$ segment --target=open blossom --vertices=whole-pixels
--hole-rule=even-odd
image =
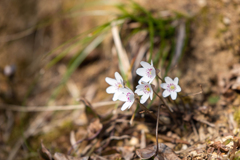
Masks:
[[[136,88],[135,93],[139,94],[137,95],[142,95],[141,100],[140,98],[140,103],[142,104],[146,102],[149,97],[150,97],[151,101],[153,96],[153,91],[151,85],[149,83],[143,82],[142,83],[144,84],[138,84],[140,85],[136,86],[137,90]]]
[[[129,109],[132,105],[134,103],[135,97],[134,99],[134,94],[131,89],[127,88],[125,88],[121,89],[121,91],[122,92],[119,96],[118,99],[121,101],[125,102],[121,108],[122,112],[123,111],[128,108]]]
[[[114,94],[113,99],[113,101],[115,101],[119,98],[118,97],[122,92],[121,93],[120,89],[124,88],[123,80],[119,73],[117,72],[115,72],[115,78],[117,79],[111,79],[113,78],[106,77],[105,81],[110,85],[106,90],[106,92],[110,94]]]
[[[178,82],[179,80],[177,76],[173,81],[170,77],[165,77],[165,82],[167,83],[162,83],[161,86],[164,90],[165,88],[165,90],[162,95],[164,96],[162,97],[166,97],[170,95],[171,95],[172,100],[175,100],[177,97],[177,92],[180,92],[181,90],[180,85],[179,87]]]
[[[141,82],[147,82],[151,83],[154,79],[156,75],[156,72],[154,66],[153,68],[153,63],[151,60],[151,66],[149,63],[142,61],[139,63],[144,67],[142,68],[138,68],[136,71],[136,72],[139,76],[143,76],[142,77],[139,81],[139,84],[141,84]]]

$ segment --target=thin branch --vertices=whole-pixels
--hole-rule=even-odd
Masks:
[[[156,74],[159,79],[163,82],[164,82],[162,78],[157,74]]]
[[[4,104],[0,104],[0,110],[8,110],[22,112],[38,112],[55,111],[73,110],[78,109],[84,109],[85,104],[76,105],[58,106],[22,106],[12,105]],[[103,106],[113,105],[119,103],[117,102],[108,101],[106,102],[100,102],[92,104],[93,108],[97,108]]]
[[[172,100],[168,97],[168,99],[170,103],[174,103],[179,113],[180,111],[181,113],[181,108],[180,110],[178,103],[177,105],[176,101]]]
[[[156,120],[157,120],[157,117],[152,113],[142,104],[140,102],[138,98],[136,98],[136,100],[139,104],[142,109],[145,110],[146,114],[147,113]],[[159,120],[160,123],[163,124],[165,124],[163,122]]]
[[[196,137],[197,135],[198,139],[200,139],[199,135],[195,126],[193,120],[190,120],[190,122],[192,125],[193,130]]]
[[[184,95],[181,96],[183,97],[190,96],[194,96],[199,94],[203,94],[203,89],[201,84],[199,85],[201,89],[201,91],[195,93],[191,93]]]
[[[28,29],[24,31],[14,34],[5,36],[1,36],[0,39],[0,43],[5,43],[19,39],[27,36],[33,33],[34,32],[34,28],[29,28],[31,29]]]
[[[174,112],[173,111],[165,101],[162,97],[158,95],[156,91],[155,92],[154,87],[155,86],[151,85],[154,93],[157,95],[164,104],[166,107],[167,105],[167,109],[168,108],[170,112]]]
[[[123,47],[122,42],[120,38],[118,28],[116,22],[112,22],[111,24],[112,28],[112,32],[114,43],[116,47],[117,51],[117,55],[118,54],[122,69],[123,69],[125,74],[127,75],[128,71],[129,71],[130,65],[127,54],[124,48]]]
[[[187,112],[187,108],[181,95],[179,95],[180,99],[182,102],[185,112]]]
[[[159,114],[160,106],[158,106],[157,120],[156,129],[156,141],[157,145],[155,157],[156,155],[157,157],[158,151],[159,148],[158,147],[158,128],[159,122],[158,124],[159,120]]]

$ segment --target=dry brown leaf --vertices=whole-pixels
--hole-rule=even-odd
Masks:
[[[121,147],[118,147],[118,150],[120,150],[122,154],[122,157],[126,160],[131,160],[133,158],[134,154],[135,147],[131,146],[125,146]]]
[[[99,134],[103,127],[103,125],[101,124],[99,119],[96,119],[92,122],[91,122],[87,130],[88,133],[87,138],[88,136],[88,140],[90,140],[94,138]]]
[[[52,156],[48,149],[44,146],[43,142],[41,142],[41,146],[40,155],[41,159],[46,160],[52,160]]]
[[[236,81],[235,82],[232,86],[231,88],[234,90],[240,90],[240,77],[237,77]]]
[[[164,144],[162,143],[158,143],[158,153],[156,157],[153,159],[166,160],[180,160],[180,158],[175,154],[173,150]],[[156,152],[157,146],[155,145],[151,145],[153,146],[149,146],[143,149],[138,149],[136,152],[137,155],[142,159],[148,159],[154,156]]]
[[[55,153],[53,158],[55,159],[53,160],[87,160],[90,158],[88,156],[80,158],[76,158],[71,156],[65,155],[61,153],[55,152],[57,153]]]
[[[89,123],[90,121],[91,123],[92,119],[96,118],[100,118],[100,117],[96,112],[96,111],[93,107],[92,105],[86,98],[82,97],[77,100],[80,101],[84,103],[85,105],[85,110],[86,116],[88,120]]]
[[[136,154],[142,159],[148,159],[154,156],[156,151],[154,148],[154,146],[149,146],[147,147],[142,149],[138,149],[136,150]]]

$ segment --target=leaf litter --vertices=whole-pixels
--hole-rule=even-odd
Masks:
[[[208,75],[202,78],[202,73],[211,74],[215,71],[205,72],[204,68],[211,68],[207,63],[212,64],[217,63],[222,64],[221,58],[221,53],[215,56],[214,60],[210,61],[199,58],[200,52],[203,57],[211,56],[212,53],[202,52],[201,49],[208,50],[200,43],[198,49],[195,45],[195,53],[191,58],[195,58],[202,63],[200,68],[193,64],[186,60],[186,66],[191,66],[192,73],[186,71],[186,77],[193,77],[193,71],[198,80],[194,79],[190,80],[186,78],[183,87],[193,89],[192,85],[198,86],[190,81],[204,81],[213,82],[209,88],[216,86],[219,89],[214,91],[214,94],[221,94],[219,101],[215,100],[210,104],[205,97],[212,93],[205,90],[201,103],[193,98],[192,100],[188,97],[183,97],[183,100],[178,102],[179,106],[172,105],[174,115],[170,113],[167,108],[161,108],[159,119],[165,124],[159,126],[157,140],[158,138],[158,151],[156,155],[156,139],[155,135],[156,125],[156,120],[141,110],[138,111],[133,120],[131,126],[129,123],[133,112],[122,112],[118,109],[112,109],[108,113],[104,107],[99,109],[104,113],[100,115],[96,108],[91,107],[91,103],[84,100],[86,106],[85,111],[79,116],[85,115],[87,120],[87,127],[79,127],[72,129],[76,144],[70,155],[67,154],[67,150],[74,146],[74,142],[69,146],[61,144],[65,149],[62,153],[56,152],[53,155],[42,143],[40,151],[43,159],[131,159],[155,157],[159,159],[236,159],[240,157],[239,146],[239,130],[235,121],[240,116],[234,113],[239,105],[239,64],[233,65],[227,70],[224,76],[220,75],[217,80]],[[139,32],[140,38],[134,38],[142,43],[137,44],[130,40],[134,53],[128,57],[134,57],[132,64],[137,65],[142,59],[146,58],[145,53],[150,49],[148,34]],[[34,126],[35,122],[31,125],[26,133],[26,139],[42,132],[41,126],[48,126],[53,122],[52,113],[48,113],[47,115],[43,114],[33,122],[43,121],[40,125]],[[225,38],[227,42],[215,50],[222,48],[226,52],[226,48],[234,42],[228,34]],[[150,106],[151,113],[157,114],[156,108],[159,106],[158,100]],[[98,68],[100,73],[106,71],[106,67],[101,67],[99,62],[94,66],[88,65],[94,69]],[[133,22],[126,24],[131,29],[138,27],[139,23]],[[58,138],[54,140],[43,141],[47,144],[55,143],[62,138]],[[162,48],[166,53],[173,49],[169,45]],[[154,38],[154,43],[158,44],[162,39]],[[226,24],[231,27],[231,23],[234,22],[233,18]],[[105,63],[110,65],[110,62],[100,59],[101,63]],[[6,147],[3,151],[9,150],[13,153],[16,152]],[[12,128],[4,125],[1,125],[1,128]],[[215,6],[214,1],[207,5]],[[72,116],[72,114],[63,116],[63,122],[66,116]],[[6,117],[7,124],[12,124]],[[22,139],[20,146],[24,147]],[[61,147],[58,143],[56,150]],[[214,81],[219,83],[219,85],[214,84]],[[234,46],[234,52],[238,48]],[[114,56],[113,61],[118,60]],[[204,90],[209,87],[203,86]],[[213,10],[217,8],[209,7]],[[214,48],[214,44],[209,46]],[[219,65],[216,67],[221,67],[224,65]],[[205,79],[210,77],[210,81]],[[100,84],[105,84],[102,80]],[[0,118],[5,120],[5,116]],[[50,126],[50,128],[54,128],[56,126]],[[66,138],[64,142],[69,142]],[[227,0],[222,3],[227,3]],[[174,70],[171,72],[178,72]],[[185,107],[183,103],[187,104]],[[98,81],[93,82],[98,83]]]

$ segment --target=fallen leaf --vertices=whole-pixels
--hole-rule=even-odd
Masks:
[[[71,156],[65,155],[61,153],[55,152],[57,153],[55,153],[53,158],[55,159],[53,160],[87,160],[90,158],[88,156],[79,158],[76,158]]]
[[[180,160],[180,158],[175,154],[173,150],[166,145],[162,143],[158,143],[158,153],[156,157],[155,156],[154,160]],[[153,146],[149,146],[143,149],[137,149],[136,154],[142,159],[148,159],[154,156],[156,152],[157,146],[155,145],[151,145]]]
[[[92,119],[96,118],[99,118],[100,117],[96,112],[92,105],[86,98],[82,97],[77,100],[80,101],[84,103],[85,105],[85,112],[89,123]]]
[[[52,156],[48,149],[44,146],[43,142],[41,142],[41,146],[40,155],[43,160],[52,160]]]
[[[88,140],[90,140],[94,138],[99,134],[103,127],[103,125],[101,124],[99,119],[96,119],[92,122],[91,122],[87,130],[88,133],[87,138],[88,136]]]
[[[149,146],[147,147],[142,149],[138,149],[136,150],[136,154],[142,159],[148,159],[154,156],[156,152],[156,149],[155,151],[154,146]]]

